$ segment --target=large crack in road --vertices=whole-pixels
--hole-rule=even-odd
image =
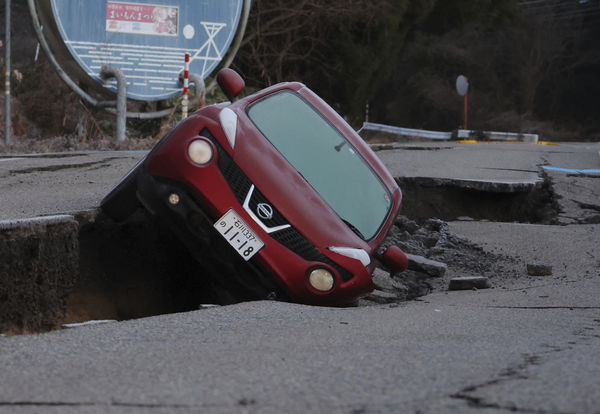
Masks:
[[[554,344],[543,344],[542,348],[522,355],[520,363],[510,365],[490,379],[466,386],[449,397],[451,398],[465,401],[470,408],[479,409],[492,409],[522,413],[545,413],[549,412],[547,407],[537,409],[534,396],[534,390],[544,386],[545,370],[547,366],[558,359],[577,360],[577,355],[580,353],[578,347],[585,346],[590,346],[589,341],[594,341],[597,346],[600,335],[595,333],[599,329],[598,319],[594,319],[595,326],[589,326],[572,332],[571,336],[565,338],[555,339]],[[508,383],[516,383],[518,388],[529,389],[532,396],[531,401],[526,400],[514,401],[515,397],[507,394],[503,390],[511,389],[515,386]],[[563,307],[559,306],[543,307],[525,307],[503,306],[497,308],[521,310],[525,309],[544,310],[550,309],[571,310],[593,310],[600,309],[600,307]],[[563,410],[556,408],[551,412],[565,412]],[[527,387],[523,385],[524,381],[528,383]],[[586,354],[582,350],[581,354]]]

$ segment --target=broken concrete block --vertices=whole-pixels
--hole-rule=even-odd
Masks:
[[[483,276],[466,276],[462,277],[458,277],[451,279],[449,285],[448,290],[462,290],[479,289],[483,289],[490,288],[491,284],[488,278]]]
[[[420,227],[417,223],[411,220],[404,216],[398,216],[395,223],[397,227],[401,229],[407,231],[411,234],[412,234],[418,231]]]
[[[429,230],[435,232],[439,232],[446,226],[446,222],[442,220],[435,218],[431,218],[427,220],[426,220],[424,224],[424,227]]]
[[[387,272],[378,268],[373,272],[373,281],[376,290],[388,293],[393,294],[395,299],[400,300],[405,300],[410,294],[411,289],[404,283],[404,279],[408,271],[403,272],[393,277]]]
[[[395,290],[393,284],[393,280],[390,276],[388,272],[378,268],[376,268],[372,276],[374,285],[376,289],[383,291],[389,292],[393,292]]]
[[[369,294],[363,298],[363,299],[380,304],[384,304],[396,302],[398,301],[398,297],[394,294],[377,290],[374,290]]]
[[[71,215],[62,215],[18,220],[0,221],[0,301],[0,331],[13,333],[45,331],[54,328],[63,318],[66,308],[67,297],[79,276],[79,256],[78,223]]]
[[[444,263],[425,258],[426,257],[409,254],[406,254],[408,261],[408,269],[424,273],[434,277],[440,277],[444,275],[447,269],[447,265]]]
[[[547,264],[536,262],[532,262],[534,263],[528,263],[527,266],[527,271],[528,275],[535,276],[547,276],[552,275],[552,266]]]

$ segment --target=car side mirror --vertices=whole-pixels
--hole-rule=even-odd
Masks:
[[[407,269],[408,265],[408,259],[406,255],[399,247],[395,246],[390,246],[380,255],[380,259],[384,265],[393,273],[398,273],[403,271]]]
[[[241,93],[245,86],[245,83],[241,76],[235,71],[229,68],[222,68],[218,73],[216,78],[217,82],[222,90],[229,100],[229,101],[234,102],[236,97]]]

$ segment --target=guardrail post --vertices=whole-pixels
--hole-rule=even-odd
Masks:
[[[100,71],[100,75],[103,80],[106,81],[112,78],[116,78],[117,84],[116,119],[117,117],[116,128],[116,137],[118,142],[121,142],[125,140],[126,132],[126,116],[127,112],[126,103],[127,96],[126,87],[126,79],[122,71],[116,68],[113,68],[109,66],[103,66]]]

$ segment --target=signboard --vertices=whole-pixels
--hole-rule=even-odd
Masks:
[[[122,71],[127,79],[127,96],[132,99],[150,101],[167,99],[181,94],[182,87],[178,80],[184,66],[185,54],[190,53],[190,72],[206,78],[219,64],[234,38],[242,11],[243,0],[140,0],[124,1],[102,0],[50,0],[53,16],[63,41],[75,60],[88,75],[99,83],[103,83],[99,75],[102,66],[109,65]],[[115,81],[108,88],[116,91]]]
[[[178,36],[178,21],[179,7],[168,7],[149,5],[134,3],[122,3],[108,0],[106,10],[106,31],[122,33],[151,35],[174,36]]]
[[[459,75],[456,80],[456,87],[457,93],[461,96],[465,96],[468,92],[469,85],[468,80],[464,75]]]

